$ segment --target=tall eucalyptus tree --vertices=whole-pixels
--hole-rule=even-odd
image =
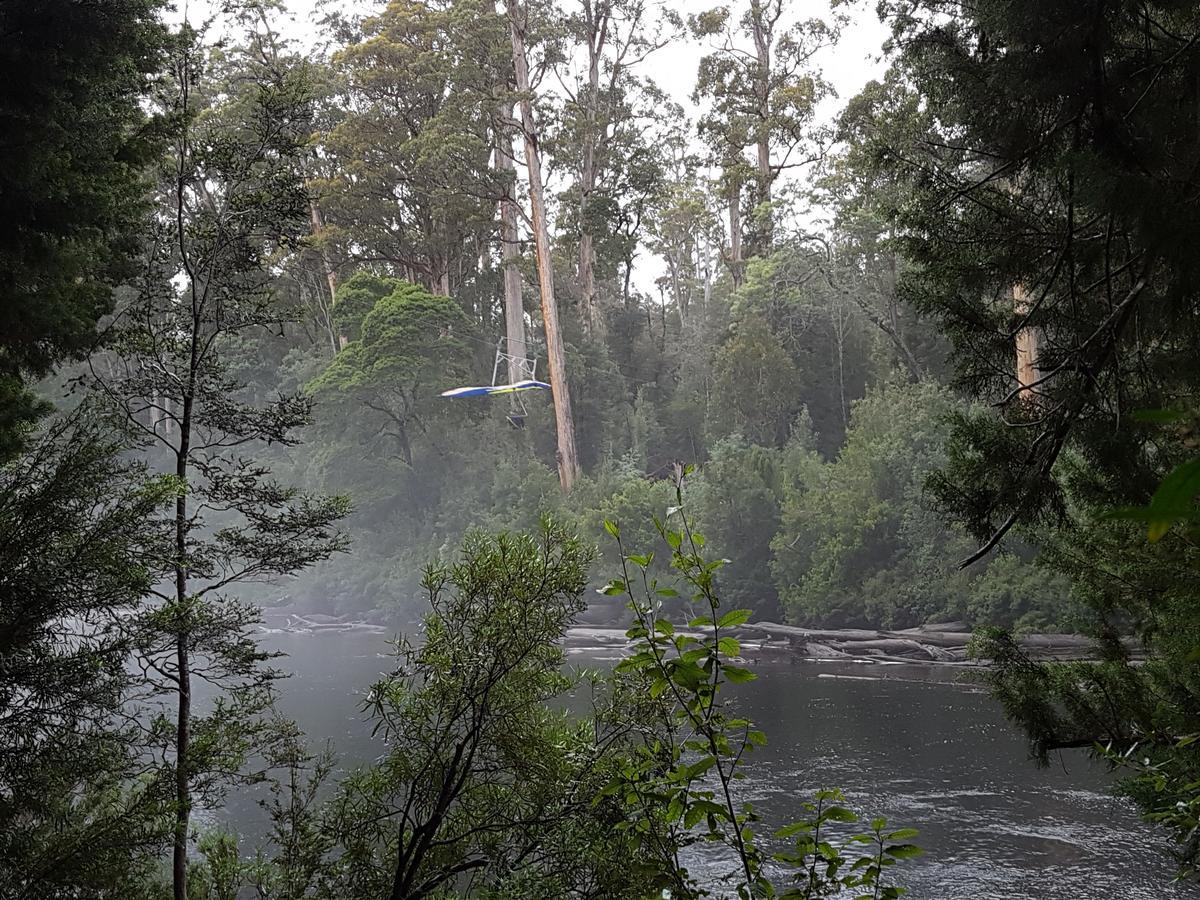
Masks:
[[[816,18],[788,24],[786,0],[749,0],[749,6],[738,15],[726,5],[691,17],[690,26],[697,39],[708,41],[712,51],[702,58],[694,96],[709,106],[701,121],[701,132],[711,149],[713,162],[721,169],[729,220],[729,247],[727,262],[735,287],[741,284],[747,256],[760,255],[772,245],[774,216],[771,208],[774,184],[783,173],[811,162],[819,156],[820,145],[814,124],[815,105],[831,91],[813,62],[818,51],[837,40],[837,26]],[[748,229],[744,222],[743,193],[750,184]],[[746,159],[745,150],[753,149],[753,159]]]

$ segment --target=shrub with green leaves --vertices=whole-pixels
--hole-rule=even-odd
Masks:
[[[776,838],[795,838],[793,850],[771,854],[755,830],[760,816],[740,797],[736,783],[744,778],[747,755],[766,743],[766,736],[747,718],[740,716],[723,695],[726,685],[751,682],[757,676],[742,663],[736,631],[752,614],[746,609],[722,610],[717,575],[727,561],[705,556],[706,537],[694,530],[683,500],[682,482],[691,469],[681,468],[676,475],[675,504],[655,525],[670,557],[670,568],[684,587],[684,600],[695,614],[684,631],[663,615],[664,603],[681,593],[654,575],[654,552],[628,553],[619,524],[606,520],[605,527],[622,553],[621,575],[601,590],[607,596],[624,597],[636,620],[627,632],[633,653],[618,665],[615,673],[658,704],[657,727],[647,733],[639,751],[605,790],[605,795],[624,797],[629,817],[622,827],[646,836],[653,844],[675,848],[676,897],[706,896],[678,859],[680,850],[695,842],[723,845],[737,864],[722,879],[741,898],[823,898],[848,889],[869,900],[898,897],[904,892],[885,875],[892,864],[920,852],[907,840],[916,834],[910,829],[888,831],[884,819],[871,819],[868,833],[851,835],[836,847],[822,831],[828,822],[856,823],[858,815],[833,802],[842,800],[840,792],[822,792],[805,809],[809,816],[776,832]],[[787,886],[776,885],[772,863],[784,865],[792,873]]]

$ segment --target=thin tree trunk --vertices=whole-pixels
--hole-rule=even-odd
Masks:
[[[596,308],[596,284],[594,264],[594,246],[593,237],[583,224],[580,236],[579,247],[579,267],[581,290],[581,320],[585,334],[591,335],[597,330],[598,320],[598,312]],[[581,203],[581,214],[585,213]]]
[[[702,253],[701,273],[703,278],[702,287],[702,304],[701,315],[706,317],[712,292],[713,270],[713,250],[710,239],[706,237],[702,237],[697,250]]]
[[[189,769],[191,702],[188,594],[187,547],[188,523],[186,490],[181,490],[176,500],[173,563],[176,589],[177,619],[175,635],[177,704],[175,777],[175,815],[172,855],[172,883],[174,900],[188,900],[187,877],[187,850],[191,805]],[[191,328],[188,379],[180,396],[179,441],[176,450],[176,476],[181,486],[186,488],[190,450],[190,438],[200,346],[201,301],[197,294],[196,274],[191,265],[184,226],[186,171],[190,139],[186,117],[189,101],[190,56],[185,56],[182,85],[182,107],[185,113],[184,129],[177,146],[177,172],[175,184],[176,239],[183,268],[187,275],[191,306]]]
[[[336,305],[337,281],[337,275],[330,258],[327,248],[322,244],[319,249],[327,285],[329,290],[330,306]],[[326,223],[318,201],[315,197],[310,200],[310,216],[313,228],[313,236],[319,240],[326,227]]]
[[[594,333],[599,324],[596,291],[594,242],[588,217],[588,204],[597,180],[596,150],[598,141],[596,108],[600,101],[600,68],[610,19],[606,4],[601,0],[593,10],[589,2],[584,4],[591,28],[588,38],[589,64],[580,178],[580,201],[579,218],[580,235],[578,268],[581,288],[581,320],[586,334]]]
[[[758,203],[770,203],[772,196],[772,176],[770,154],[770,114],[771,35],[759,0],[752,0],[750,21],[756,56],[755,92],[759,119],[756,139]],[[764,237],[764,250],[770,246],[773,238],[773,217],[768,210],[766,221],[761,224]]]
[[[318,240],[320,257],[329,294],[330,311],[337,305],[337,275],[326,247],[321,241],[321,237],[326,225],[318,200],[314,197],[310,199],[310,217],[313,237]],[[343,348],[347,345],[348,339],[345,335],[337,334],[337,344],[334,349]]]
[[[186,632],[180,632],[176,639],[176,655],[178,683],[177,708],[175,794],[176,805],[173,850],[173,888],[174,900],[188,900],[186,867],[191,798],[188,771],[188,758],[190,751],[190,722],[191,712],[190,657]],[[186,500],[181,496],[177,501],[176,519],[177,549],[182,541],[180,535],[186,535]],[[181,564],[176,563],[177,600],[181,604],[186,603],[186,574]],[[186,464],[181,461],[180,468],[185,470]]]
[[[744,269],[742,250],[742,230],[740,205],[741,193],[741,179],[736,175],[731,177],[728,195],[728,213],[730,229],[730,242],[729,265],[734,291],[742,285]]]
[[[507,4],[520,109],[530,190],[531,216],[535,241],[536,259],[547,348],[548,366],[555,410],[558,447],[556,455],[561,485],[564,490],[570,490],[580,473],[564,352],[554,292],[552,261],[536,127],[533,114],[528,64],[522,31],[518,21],[516,0],[507,0]]]
[[[191,702],[190,661],[190,612],[188,605],[187,539],[189,530],[186,492],[181,492],[176,501],[174,547],[175,556],[174,563],[178,623],[176,627],[177,699],[175,795],[175,824],[173,848],[173,878],[174,900],[187,900],[187,850],[191,805],[189,766]],[[193,305],[190,366],[189,378],[182,397],[178,445],[176,449],[176,476],[181,485],[186,485],[189,472],[190,442],[197,368],[200,350],[200,321],[194,283],[191,288]]]
[[[672,250],[663,255],[667,264],[671,285],[671,291],[680,317],[681,327],[686,328],[688,321],[688,304],[681,288],[676,253]]]
[[[509,124],[512,120],[513,106],[508,102],[502,110],[496,129],[496,144],[495,156],[497,169],[506,175],[508,194],[500,201],[501,239],[501,252],[504,288],[505,328],[508,354],[528,356],[525,332],[521,276],[519,268],[520,257],[518,223],[519,212],[514,194],[516,185],[512,138]],[[508,364],[509,383],[519,381],[524,374],[517,360],[510,357]]]

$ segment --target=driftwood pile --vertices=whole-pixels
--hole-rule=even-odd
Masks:
[[[980,665],[981,661],[968,659],[968,646],[973,636],[966,623],[950,623],[895,631],[860,629],[814,629],[763,621],[745,624],[730,632],[741,644],[743,657],[767,660],[801,659]],[[1083,659],[1092,656],[1092,643],[1087,637],[1073,634],[1039,634],[1020,637],[1018,642],[1034,659]],[[623,629],[581,627],[570,629],[566,645],[571,649],[623,649],[626,641]]]

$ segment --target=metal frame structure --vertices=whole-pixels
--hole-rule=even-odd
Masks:
[[[526,380],[536,380],[537,357],[528,357],[524,351],[519,354],[513,353],[509,338],[503,336],[497,343],[492,380],[492,386]],[[521,392],[514,392],[511,396],[511,410],[507,417],[509,422],[515,427],[523,427],[524,420],[528,413]]]

